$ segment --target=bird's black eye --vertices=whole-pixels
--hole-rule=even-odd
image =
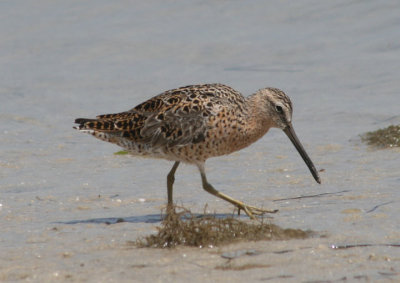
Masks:
[[[279,113],[283,113],[283,109],[280,105],[276,105],[275,107],[277,112]]]

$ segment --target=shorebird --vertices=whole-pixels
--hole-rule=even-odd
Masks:
[[[273,213],[278,210],[268,210],[248,205],[216,190],[207,180],[205,170],[205,161],[209,158],[229,154],[244,148],[261,138],[271,127],[280,128],[288,136],[308,167],[316,182],[320,183],[320,177],[315,167],[297,137],[292,125],[292,104],[288,96],[282,91],[276,88],[263,88],[246,98],[239,92],[228,86],[221,84],[205,84],[201,85],[192,85],[166,91],[148,100],[125,112],[100,115],[95,119],[79,118],[74,121],[79,124],[75,129],[90,134],[99,139],[119,145],[133,155],[167,159],[175,162],[167,177],[168,208],[173,206],[173,185],[175,178],[175,174],[180,162],[196,165],[199,169],[204,190],[236,206],[239,212],[243,210],[250,218],[255,219],[254,215],[261,215],[265,213]]]

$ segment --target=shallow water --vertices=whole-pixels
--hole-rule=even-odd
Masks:
[[[57,278],[79,281],[120,281],[137,280],[176,281],[213,279],[217,281],[268,280],[306,281],[325,280],[400,280],[400,248],[378,244],[400,244],[400,176],[399,149],[375,150],[361,144],[359,134],[400,123],[399,91],[400,35],[400,7],[397,1],[336,1],[332,2],[298,1],[251,1],[189,1],[136,3],[129,6],[125,1],[44,1],[1,1],[0,6],[0,103],[0,281],[24,280],[49,281]],[[293,124],[300,139],[318,169],[326,169],[321,173],[322,185],[317,185],[285,134],[278,130],[273,130],[251,147],[228,156],[208,160],[207,167],[209,181],[219,190],[247,203],[280,210],[271,220],[280,226],[318,231],[327,237],[302,240],[238,244],[222,248],[166,251],[131,248],[126,242],[154,232],[166,199],[165,179],[172,162],[113,155],[119,148],[72,130],[73,118],[127,110],[146,99],[168,89],[184,85],[218,81],[227,84],[247,95],[262,87],[271,86],[283,89],[291,98],[294,105]],[[197,168],[182,165],[177,172],[173,198],[196,213],[202,213],[206,203],[208,211],[229,215],[234,207],[202,191]],[[242,256],[230,262],[248,269],[218,269],[227,262],[220,254],[248,248],[260,251],[257,256]],[[374,246],[337,250],[330,246],[343,244],[370,244]],[[315,197],[289,199],[320,194]],[[115,223],[122,217],[126,222]]]

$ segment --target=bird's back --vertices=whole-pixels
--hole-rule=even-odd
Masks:
[[[79,118],[75,122],[79,124],[78,129],[91,134],[100,139],[117,144],[134,154],[145,155],[189,162],[203,161],[209,157],[225,154],[234,151],[230,148],[225,146],[226,139],[235,135],[234,131],[244,126],[245,106],[246,100],[241,94],[230,87],[220,84],[207,84],[203,85],[193,85],[170,90],[162,93],[140,104],[128,111],[120,113],[100,115],[93,119]]]

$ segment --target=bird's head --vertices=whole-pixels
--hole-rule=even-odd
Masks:
[[[299,140],[296,134],[292,125],[292,111],[293,113],[292,104],[290,98],[281,90],[274,88],[265,88],[258,91],[256,95],[260,96],[260,101],[265,104],[263,107],[266,116],[268,115],[271,121],[271,126],[282,129],[289,138],[301,156],[308,167],[316,182],[321,183],[320,177],[313,163],[306,152]]]

